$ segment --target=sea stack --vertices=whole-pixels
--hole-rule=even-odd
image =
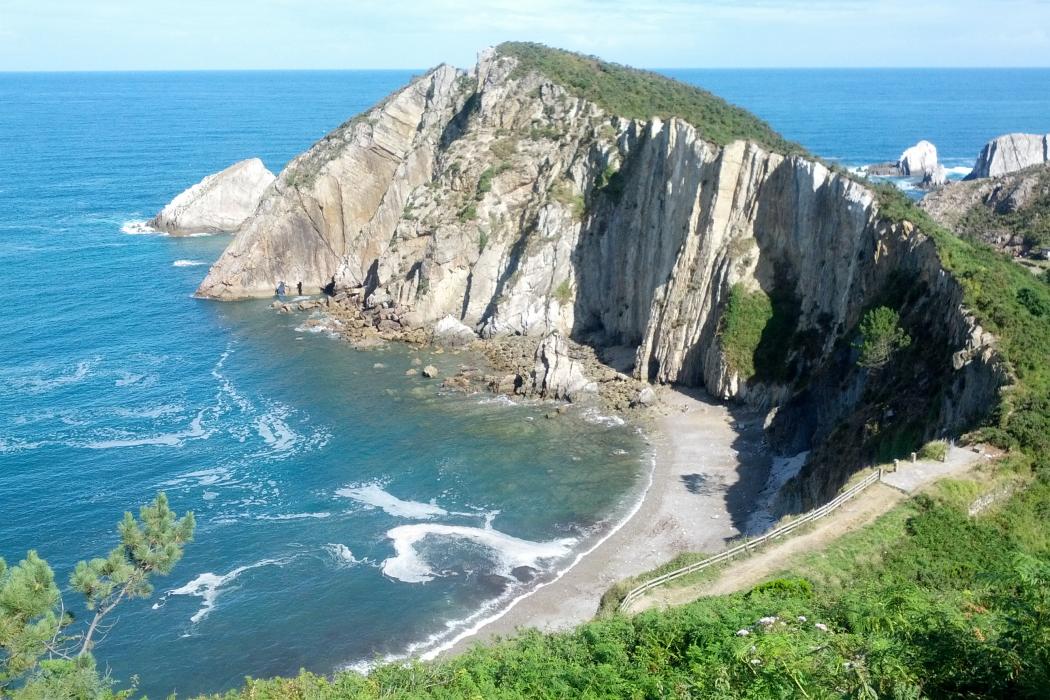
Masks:
[[[922,140],[915,145],[905,150],[898,159],[897,166],[902,177],[924,177],[935,174],[939,166],[937,150],[934,144],[926,140]]]
[[[238,162],[219,172],[208,176],[177,196],[148,223],[154,228],[175,235],[186,235],[194,233],[223,233],[236,232],[255,210],[266,191],[276,178],[257,157]]]
[[[1050,161],[1050,134],[1043,135],[1018,133],[1013,133],[997,137],[985,145],[978,156],[973,170],[965,179],[969,180],[1001,176]]]

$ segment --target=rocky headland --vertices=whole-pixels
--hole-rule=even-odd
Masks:
[[[153,228],[174,235],[186,235],[196,233],[235,233],[254,212],[267,189],[274,183],[275,177],[257,157],[238,162],[219,172],[208,176],[178,195],[148,223]]]
[[[966,179],[971,180],[1001,176],[1050,162],[1050,134],[1042,135],[1034,134],[1014,133],[1000,136],[988,142],[982,149],[978,156],[973,169]]]
[[[805,509],[832,495],[859,467],[934,437],[959,434],[985,417],[1010,379],[991,337],[963,307],[963,289],[941,263],[936,246],[910,220],[887,213],[876,190],[814,160],[753,117],[713,96],[662,77],[531,44],[507,44],[483,52],[472,71],[441,65],[331,133],[284,168],[200,286],[199,296],[225,300],[271,296],[278,280],[301,281],[309,292],[328,291],[327,309],[350,337],[428,341],[440,323],[499,360],[497,375],[461,378],[502,392],[578,400],[607,395],[613,405],[645,405],[650,383],[706,388],[713,396],[765,412],[767,440],[779,454],[810,453],[804,466],[782,491],[782,511]],[[892,306],[913,343],[877,372],[858,365],[855,343],[861,318],[875,306]],[[930,160],[919,156],[908,168],[926,168]]]

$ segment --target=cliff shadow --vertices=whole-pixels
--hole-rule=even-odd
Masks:
[[[661,420],[665,451],[659,457],[670,461],[665,467],[669,503],[688,511],[680,516],[716,521],[725,514],[734,530],[743,534],[770,475],[771,454],[763,434],[763,414],[743,406],[726,404],[713,398],[702,389],[675,385],[667,402],[671,413]]]

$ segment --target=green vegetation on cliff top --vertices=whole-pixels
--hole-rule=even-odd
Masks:
[[[709,92],[655,73],[604,61],[598,58],[527,42],[506,42],[497,47],[498,54],[518,59],[521,72],[534,71],[563,86],[577,96],[596,104],[610,114],[630,119],[639,119],[679,117],[696,127],[704,138],[720,145],[739,140],[751,140],[777,153],[788,154],[805,153],[801,146],[785,139],[761,119]]]

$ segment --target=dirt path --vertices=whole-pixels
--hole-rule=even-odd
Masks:
[[[662,608],[688,603],[700,597],[725,594],[750,588],[786,568],[798,553],[821,550],[831,542],[872,522],[913,493],[942,478],[964,473],[981,460],[981,455],[965,449],[954,448],[945,462],[924,462],[902,464],[898,472],[884,475],[884,483],[876,483],[799,535],[787,535],[785,539],[766,546],[753,555],[733,561],[713,579],[679,587],[670,586],[658,588],[632,604],[630,612],[635,613],[652,608]]]

